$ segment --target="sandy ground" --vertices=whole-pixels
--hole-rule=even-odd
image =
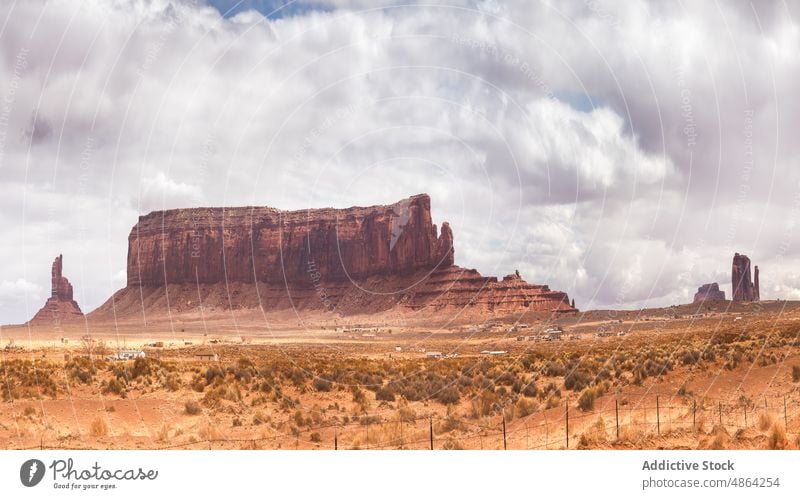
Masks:
[[[603,311],[530,320],[523,317],[495,320],[496,324],[425,325],[421,320],[351,319],[346,325],[331,317],[249,317],[224,314],[199,320],[188,317],[100,325],[85,320],[53,327],[0,327],[0,378],[7,393],[21,382],[14,363],[27,362],[51,376],[59,387],[56,395],[30,391],[8,396],[0,404],[0,448],[430,448],[432,436],[435,448],[531,449],[536,448],[722,448],[797,448],[800,419],[800,393],[791,368],[800,365],[800,351],[790,335],[800,328],[800,310],[796,303],[774,302],[755,308],[667,309],[626,313]],[[295,385],[287,382],[292,366],[338,369],[350,366],[371,374],[378,366],[387,382],[395,369],[412,367],[417,373],[435,372],[458,377],[463,370],[487,361],[522,378],[533,376],[540,390],[552,383],[559,395],[526,399],[531,408],[523,411],[519,396],[508,400],[497,383],[498,407],[474,415],[482,390],[466,391],[457,403],[446,404],[431,400],[377,400],[374,392],[362,389],[367,398],[359,403],[351,384],[337,384],[329,391],[317,390],[310,379]],[[606,386],[589,411],[577,408],[582,391],[566,389],[564,375],[542,375],[546,359],[578,359],[590,366],[592,359],[619,356],[645,362],[640,353],[656,351],[675,360],[673,368],[635,384],[627,370]],[[142,349],[148,359],[158,359],[161,371],[128,384],[123,395],[105,390],[117,366],[134,363],[101,360],[119,348]],[[728,355],[740,351],[743,359],[731,368],[721,359],[686,366],[679,360],[685,348],[702,348],[722,342]],[[233,372],[245,359],[262,373],[282,379],[281,389],[262,394],[256,381],[234,381]],[[89,384],[75,381],[69,362],[81,357],[98,364],[97,373]],[[228,371],[228,378],[198,389],[192,385],[212,366]],[[565,329],[561,341],[533,340],[536,332],[558,323]],[[165,365],[177,380],[178,389],[164,388]],[[522,366],[522,359],[536,357],[539,368]],[[208,352],[218,355],[218,361],[205,361],[196,355]],[[210,401],[209,394],[216,386],[223,399]],[[187,412],[189,401],[199,404],[196,415]],[[449,359],[429,358],[430,352],[440,352]]]

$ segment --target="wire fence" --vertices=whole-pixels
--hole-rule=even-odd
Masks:
[[[800,442],[799,424],[800,408],[797,391],[785,395],[767,396],[754,400],[743,396],[733,399],[648,396],[635,403],[609,396],[599,399],[592,410],[580,410],[567,398],[562,405],[516,418],[512,411],[498,410],[496,415],[474,419],[436,414],[408,416],[399,411],[395,414],[365,414],[347,423],[333,423],[295,428],[289,434],[271,427],[255,426],[251,438],[217,436],[219,429],[208,429],[205,437],[188,436],[184,442],[155,441],[145,449],[397,449],[506,449],[646,448],[675,446],[697,448],[702,440],[723,439],[717,444],[705,442],[709,446],[724,445],[725,438],[741,440],[737,447],[746,448],[783,447],[789,442]],[[41,437],[38,444],[14,449],[93,450],[100,448],[127,448],[113,445],[73,446]]]

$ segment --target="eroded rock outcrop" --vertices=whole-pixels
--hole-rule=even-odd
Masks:
[[[751,277],[751,261],[746,255],[735,253],[732,264],[732,300],[742,302],[751,302],[760,300],[759,280],[759,270],[757,266],[755,268],[755,284]]]
[[[694,296],[694,303],[702,303],[706,301],[725,300],[725,292],[719,289],[719,284],[715,282],[716,283],[711,283],[702,285]]]
[[[350,314],[375,313],[398,306],[411,310],[468,307],[500,313],[529,310],[574,311],[565,293],[550,290],[547,286],[528,284],[516,273],[500,281],[454,265],[453,231],[446,221],[439,232],[432,222],[429,195],[422,194],[385,206],[285,211],[264,207],[183,209],[154,212],[140,218],[129,237],[127,286],[98,310],[98,314],[113,307],[116,314],[169,307],[171,311],[188,311],[202,302],[205,307],[280,309],[284,308],[319,309]]]
[[[83,314],[73,296],[73,287],[67,278],[63,276],[63,258],[60,254],[54,261],[51,268],[51,296],[43,306],[30,321],[31,324],[44,325],[50,324],[57,326],[65,320],[81,317]]]

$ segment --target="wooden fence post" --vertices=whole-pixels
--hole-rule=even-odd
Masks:
[[[503,440],[504,450],[507,450],[506,431],[506,426],[504,409],[503,408],[502,415],[502,420]]]
[[[433,433],[432,418],[431,416],[429,420],[430,436],[430,450],[433,450],[434,446],[433,439]]]
[[[722,424],[722,415],[721,400],[719,403],[719,422],[720,426],[724,426]]]
[[[338,450],[338,429],[335,429],[334,446],[334,450]]]
[[[569,404],[568,397],[567,397],[565,405],[565,426],[566,444],[566,448],[569,449]]]
[[[744,405],[744,426],[746,429],[747,425],[747,411],[746,402]]]
[[[526,420],[526,449],[527,451],[530,447],[529,442],[529,432],[528,423]]]
[[[786,398],[785,394],[784,397],[784,414],[785,428],[788,428],[787,408]]]
[[[615,399],[615,407],[616,427],[616,439],[619,440],[619,414],[618,399]]]
[[[659,436],[660,434],[660,410],[659,397],[657,394],[656,399],[657,419],[657,432]]]
[[[697,409],[696,399],[694,399],[693,402],[693,432],[696,431],[697,427],[696,426],[696,407]]]

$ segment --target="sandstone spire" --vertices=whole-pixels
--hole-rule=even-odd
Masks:
[[[77,303],[73,298],[73,287],[67,278],[63,277],[63,258],[60,254],[54,261],[51,268],[51,295],[45,304],[30,321],[31,324],[43,325],[49,324],[58,327],[63,320],[79,317],[83,315]]]

